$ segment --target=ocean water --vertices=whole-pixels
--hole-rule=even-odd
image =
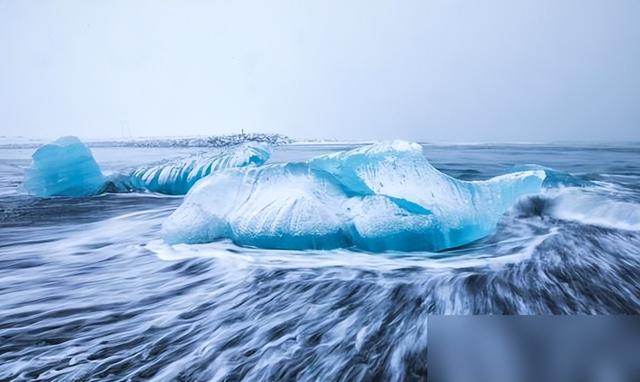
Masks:
[[[180,204],[183,197],[146,193],[108,194],[85,198],[33,198],[19,190],[25,168],[29,165],[32,149],[0,149],[0,380],[31,381],[128,380],[189,381],[212,380],[424,380],[427,373],[427,324],[430,314],[639,314],[640,306],[640,144],[619,145],[424,145],[425,155],[438,170],[465,180],[487,179],[516,165],[533,163],[564,171],[590,182],[588,187],[555,189],[522,198],[502,217],[494,235],[460,248],[442,252],[374,253],[344,249],[329,251],[288,251],[238,247],[228,241],[197,245],[166,245],[159,236],[161,224]],[[196,148],[152,148],[102,147],[91,150],[104,171],[121,171],[162,159],[175,158],[201,150]],[[347,145],[310,144],[278,146],[269,162],[294,162],[355,146]]]

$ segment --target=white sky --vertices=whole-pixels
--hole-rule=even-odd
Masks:
[[[190,1],[88,0],[66,1],[0,0],[0,135],[52,138],[70,134],[88,137],[147,136],[233,133],[242,130],[254,132],[278,132],[299,138],[380,139],[400,138],[427,141],[479,141],[640,140],[640,1],[636,0],[372,1]]]

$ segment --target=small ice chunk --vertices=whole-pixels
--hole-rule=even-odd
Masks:
[[[60,196],[77,197],[94,195],[102,192],[105,186],[105,179],[89,148],[82,143],[77,137],[67,136],[58,139],[37,149],[32,156],[32,164],[25,172],[24,189],[30,194],[41,197]]]

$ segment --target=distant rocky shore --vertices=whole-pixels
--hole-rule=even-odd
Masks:
[[[278,134],[247,133],[229,135],[211,136],[183,137],[165,137],[145,138],[145,137],[125,139],[93,140],[85,140],[86,144],[91,147],[222,147],[235,145],[247,142],[256,142],[265,143],[273,145],[279,145],[293,143],[292,139],[284,135]],[[0,139],[0,148],[33,148],[38,147],[44,143],[38,140],[20,139],[6,139]]]

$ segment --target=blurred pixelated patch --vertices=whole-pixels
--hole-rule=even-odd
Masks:
[[[624,381],[640,381],[640,316],[431,316],[428,323],[428,351],[429,381],[448,382],[487,381],[491,382],[540,381],[601,381],[605,382]]]

